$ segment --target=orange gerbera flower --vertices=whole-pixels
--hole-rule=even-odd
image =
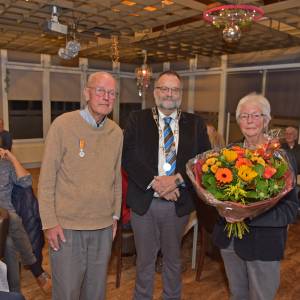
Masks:
[[[233,179],[233,175],[230,169],[226,168],[218,168],[216,172],[215,177],[216,178],[218,182],[223,183],[230,183]]]
[[[249,166],[249,167],[253,165],[251,161],[247,158],[244,158],[240,157],[236,162],[235,167],[238,168],[243,165]]]

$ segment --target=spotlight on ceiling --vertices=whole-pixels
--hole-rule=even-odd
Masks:
[[[66,35],[68,32],[68,26],[63,24],[59,23],[58,16],[58,11],[56,5],[52,6],[52,11],[51,18],[46,24],[46,30],[59,33],[64,34]]]

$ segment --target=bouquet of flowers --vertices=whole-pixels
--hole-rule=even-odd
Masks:
[[[266,211],[271,208],[286,194],[292,189],[295,183],[294,175],[284,151],[279,149],[280,144],[275,141],[271,141],[255,150],[246,149],[240,145],[234,145],[224,148],[219,151],[210,150],[190,160],[187,164],[187,173],[190,178],[199,197],[206,203],[216,207],[220,215],[233,220],[252,218]],[[228,237],[234,236],[241,239],[245,233],[249,231],[245,222],[241,222],[231,223],[227,222],[226,227]]]

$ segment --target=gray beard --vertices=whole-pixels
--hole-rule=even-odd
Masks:
[[[174,102],[173,101],[171,105],[165,105],[164,101],[159,102],[155,100],[155,102],[157,106],[158,107],[163,109],[172,110],[177,109],[179,108],[181,104],[181,100],[178,100]]]

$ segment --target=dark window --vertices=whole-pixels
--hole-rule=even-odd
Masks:
[[[9,117],[10,131],[14,139],[24,139],[39,138],[43,138],[43,128],[42,105],[42,100],[37,101],[15,100],[8,100]]]
[[[54,119],[60,115],[66,112],[68,112],[80,109],[80,102],[71,102],[55,101],[51,101],[51,121],[52,123]]]

